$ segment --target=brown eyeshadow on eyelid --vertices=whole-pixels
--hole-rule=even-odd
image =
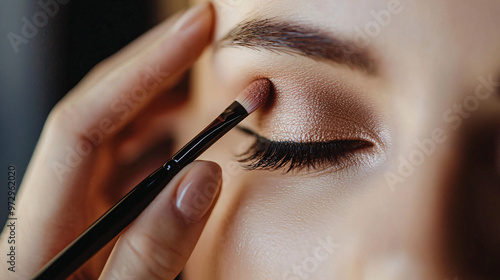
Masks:
[[[282,141],[287,140],[299,142],[322,142],[334,140],[366,140],[372,142],[377,149],[385,150],[388,142],[387,138],[388,132],[381,119],[374,107],[365,97],[361,89],[355,88],[340,80],[315,76],[310,76],[291,80],[287,79],[273,79],[274,89],[274,95],[271,104],[259,112],[258,121],[258,130],[263,136],[276,141]]]
[[[264,78],[269,79],[273,84],[273,90],[267,105],[254,113],[243,125],[264,137],[276,141],[315,142],[326,142],[334,140],[363,140],[372,142],[374,146],[372,151],[381,154],[389,149],[391,143],[389,125],[385,116],[383,108],[378,107],[385,101],[374,99],[387,89],[385,83],[372,79],[353,71],[349,71],[305,58],[282,55],[270,55],[259,52],[244,52],[238,49],[226,49],[217,54],[215,60],[217,79],[231,81],[235,84],[247,84],[255,79]],[[234,69],[231,71],[219,71],[217,69]]]

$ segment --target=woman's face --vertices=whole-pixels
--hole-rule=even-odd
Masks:
[[[203,57],[194,72],[194,93],[189,114],[199,122],[183,128],[180,144],[187,140],[230,103],[242,89],[258,78],[268,78],[273,82],[274,90],[270,102],[240,125],[248,131],[233,130],[205,154],[204,158],[217,161],[224,171],[224,185],[218,204],[184,272],[186,279],[469,279],[498,279],[500,254],[500,205],[500,35],[498,31],[500,2],[492,0],[468,1],[358,0],[354,1],[300,0],[214,0],[217,18],[213,44]]]

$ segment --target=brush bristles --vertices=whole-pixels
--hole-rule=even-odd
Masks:
[[[260,79],[255,81],[246,88],[235,100],[240,103],[246,110],[250,114],[266,103],[269,97],[271,88],[271,82],[267,79]]]

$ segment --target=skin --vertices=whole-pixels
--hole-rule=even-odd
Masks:
[[[101,63],[54,108],[48,119],[16,200],[16,216],[15,243],[8,243],[11,229],[3,230],[1,238],[1,251],[10,253],[10,246],[15,245],[15,272],[9,271],[10,264],[2,261],[1,279],[28,279],[145,177],[161,165],[172,151],[165,143],[166,132],[150,133],[159,131],[155,127],[175,122],[177,108],[182,108],[187,96],[182,87],[176,87],[184,73],[194,62],[209,42],[214,15],[208,4],[188,13],[181,19],[177,16],[157,27],[112,57]],[[201,161],[190,164],[178,174],[130,226],[73,275],[69,279],[174,279],[186,263],[199,237],[217,198],[221,183],[221,169],[216,163]],[[199,211],[200,215],[187,213],[183,204]],[[147,93],[142,95],[135,94],[135,90]]]
[[[184,267],[183,276],[187,280],[205,279],[498,279],[497,263],[500,248],[497,212],[499,172],[498,153],[499,134],[500,38],[498,34],[500,4],[493,1],[401,1],[401,10],[372,37],[366,47],[374,56],[378,66],[377,74],[371,74],[339,64],[293,55],[230,47],[221,48],[217,42],[238,24],[255,16],[272,17],[313,25],[331,35],[353,39],[355,25],[363,30],[374,18],[370,11],[388,10],[387,1],[242,1],[216,0],[187,31],[172,34],[168,23],[100,65],[56,107],[48,121],[18,198],[18,215],[31,225],[30,231],[19,230],[19,263],[24,267],[15,277],[26,278],[38,269],[150,171],[201,129],[255,79],[265,77],[274,84],[273,100],[242,124],[271,140],[301,142],[359,138],[374,143],[373,149],[356,152],[339,165],[292,171],[244,170],[234,155],[244,152],[254,141],[253,137],[234,130],[217,143],[201,157],[217,162],[222,169],[223,186],[211,216],[186,226],[171,203],[181,178],[174,181],[120,239],[145,241],[137,252],[126,242],[112,243],[79,272],[78,276],[85,279],[113,279],[118,271],[136,279],[170,279]],[[75,147],[84,136],[80,131],[93,128],[106,116],[118,127],[62,183],[46,163],[65,159],[60,147]],[[141,81],[141,69],[157,62],[171,75],[123,120],[108,110],[113,99],[125,95]],[[207,48],[193,70],[190,92],[174,86],[202,51],[206,44]],[[473,111],[464,101],[474,96],[482,81],[494,80],[479,88],[480,97],[490,93]],[[113,247],[116,253],[112,254],[102,275],[101,271]],[[201,170],[219,170],[212,162]],[[202,172],[198,177],[221,181]],[[0,250],[5,252],[4,231]]]
[[[497,31],[500,21],[494,14],[500,9],[500,3],[493,1],[468,2],[464,1],[400,1],[399,12],[393,13],[390,22],[369,39],[368,50],[374,54],[380,70],[375,76],[341,65],[302,57],[240,47],[218,48],[216,44],[202,57],[194,75],[193,112],[209,111],[207,115],[213,115],[251,80],[260,77],[269,78],[275,86],[276,96],[268,110],[262,110],[243,125],[270,139],[302,141],[346,138],[351,133],[362,135],[359,126],[360,111],[342,111],[340,95],[348,95],[351,101],[370,111],[378,120],[367,128],[379,150],[358,154],[340,171],[330,167],[323,170],[301,171],[285,174],[281,171],[243,171],[234,167],[238,164],[233,155],[245,150],[253,139],[238,132],[232,133],[207,153],[204,158],[216,160],[223,168],[225,184],[217,206],[184,272],[186,279],[455,279],[496,279],[499,275],[495,265],[498,247],[494,201],[498,201],[498,195],[479,195],[499,183],[498,160],[482,158],[484,171],[480,176],[466,151],[480,153],[477,142],[467,140],[486,138],[487,130],[497,137],[481,151],[485,154],[498,154],[499,132],[500,38]],[[356,26],[363,30],[374,18],[369,12],[388,11],[388,1],[237,1],[215,0],[216,18],[215,43],[240,23],[249,19],[273,17],[315,26],[342,38],[353,38]],[[407,160],[419,149],[415,141],[424,142],[435,134],[438,144],[410,174],[398,173],[401,156]],[[455,108],[476,93],[480,76],[495,81],[494,91],[474,110],[462,112]],[[319,240],[331,240],[335,245],[331,252],[314,250],[322,245]],[[396,182],[386,179],[388,172],[401,177]],[[333,110],[345,116],[344,120],[337,119]],[[325,85],[336,89],[322,91]],[[328,104],[329,112],[319,104]],[[479,93],[489,93],[483,86]],[[480,259],[489,264],[478,264]]]

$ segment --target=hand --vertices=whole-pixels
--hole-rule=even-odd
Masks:
[[[176,86],[210,41],[213,22],[213,12],[208,3],[195,8],[179,19],[175,17],[152,30],[112,57],[101,63],[55,107],[49,116],[17,197],[16,262],[15,272],[8,271],[9,264],[2,260],[1,279],[28,279],[141,180],[165,161],[170,153],[172,131],[175,127],[175,116],[186,100],[186,94]],[[199,237],[217,198],[221,184],[221,171],[219,166],[210,162],[195,162],[180,172],[136,220],[121,235],[102,250],[73,275],[73,279],[174,279],[188,259]],[[0,252],[7,252],[11,245],[6,242],[8,231],[3,231]]]

